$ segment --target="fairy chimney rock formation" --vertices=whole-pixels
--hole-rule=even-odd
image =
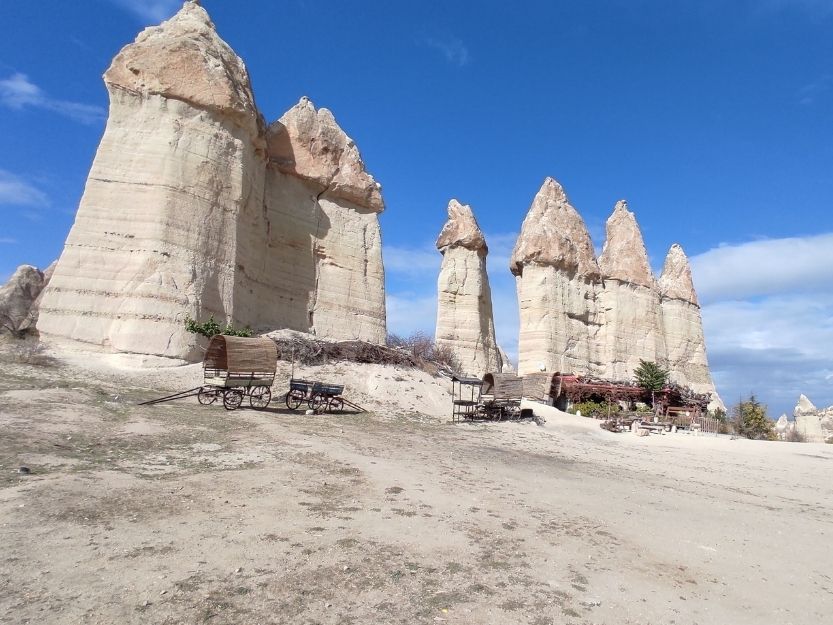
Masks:
[[[510,270],[516,277],[520,317],[518,374],[523,375],[544,369],[551,372],[564,371],[581,374],[598,374],[602,372],[603,347],[600,342],[596,303],[600,274],[591,239],[582,218],[570,203],[561,185],[547,177],[535,197],[524,221],[510,263]]]
[[[158,26],[147,28],[116,56],[103,77],[110,97],[109,117],[74,222],[51,282],[44,294],[37,328],[46,339],[71,339],[93,349],[135,355],[139,364],[199,359],[198,339],[184,330],[185,317],[204,320],[213,315],[218,321],[265,330],[287,327],[334,338],[357,338],[382,343],[385,336],[384,293],[378,214],[383,206],[378,185],[365,171],[356,147],[324,109],[317,111],[305,99],[267,133],[244,63],[218,35],[208,14],[197,2],[187,1],[175,16]],[[266,150],[269,138],[277,161],[292,173],[282,173]]]
[[[793,412],[795,419],[795,429],[799,434],[804,442],[819,443],[833,443],[833,406],[823,409],[819,409],[802,393]]]
[[[641,232],[633,212],[629,211],[625,200],[619,200],[606,224],[606,239],[599,263],[604,285],[599,301],[599,317],[603,327],[602,335],[605,347],[605,377],[612,380],[631,380],[641,360],[662,363],[665,357],[665,348],[659,298]]]
[[[442,265],[438,279],[438,306],[435,342],[437,346],[449,349],[455,356],[466,374],[480,377],[488,372],[500,372],[503,368],[502,356],[496,341],[490,287],[486,268],[487,244],[470,207],[452,199],[448,206],[448,218],[438,238],[436,245],[443,257]]]
[[[246,252],[251,257],[242,264],[260,267],[259,282],[269,284],[263,292],[265,302],[256,301],[253,315],[272,308],[272,319],[259,321],[263,327],[285,327],[335,339],[353,339],[382,344],[387,339],[381,235],[378,214],[385,209],[380,186],[367,171],[356,144],[339,126],[331,112],[324,108],[317,109],[309,99],[303,98],[270,127],[266,134],[268,165],[266,171],[265,200],[268,234],[264,250],[250,248]]]
[[[658,284],[660,292],[664,333],[668,368],[671,373],[671,380],[700,393],[709,393],[712,398],[710,408],[726,409],[716,391],[708,365],[700,308],[694,288],[689,261],[680,245],[675,244],[669,249]]]

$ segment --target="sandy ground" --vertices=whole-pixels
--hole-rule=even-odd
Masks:
[[[371,413],[309,416],[276,405],[265,411],[198,406],[194,400],[143,408],[136,402],[199,383],[198,367],[167,371],[117,371],[75,359],[71,363],[19,364],[6,355],[0,361],[0,623],[321,623],[813,624],[830,622],[833,607],[833,447],[669,435],[644,438],[601,431],[595,421],[551,414],[546,423],[450,424],[447,382],[405,370],[347,364],[299,372],[310,377],[345,381],[352,398]],[[274,394],[285,391],[288,369],[279,374]],[[30,466],[31,475],[18,475],[19,465]]]

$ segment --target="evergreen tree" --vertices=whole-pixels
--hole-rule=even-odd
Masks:
[[[774,423],[767,415],[767,406],[758,402],[753,393],[748,400],[740,402],[734,409],[734,415],[736,422],[736,427],[739,434],[747,438],[757,440],[776,440],[776,434],[774,428]]]
[[[637,385],[652,393],[660,391],[664,388],[668,381],[669,375],[669,371],[661,367],[656,363],[643,360],[640,359],[640,364],[634,372],[635,381]]]

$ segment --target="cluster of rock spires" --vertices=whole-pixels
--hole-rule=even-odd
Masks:
[[[679,244],[670,247],[660,279],[654,278],[637,221],[624,200],[617,203],[607,223],[606,242],[598,260],[584,222],[557,181],[548,177],[535,197],[525,219],[510,262],[510,270],[516,277],[520,317],[518,373],[523,375],[539,371],[566,372],[617,381],[630,381],[641,360],[656,362],[670,369],[672,382],[712,397],[712,408],[723,407],[708,370],[700,310],[687,258]],[[486,243],[470,209],[451,201],[448,220],[436,245],[444,255],[440,278],[437,340],[451,345],[462,362],[470,365],[470,373],[482,374],[494,348],[492,309],[485,269]]]
[[[333,339],[384,343],[386,336],[384,277],[378,215],[384,208],[380,186],[366,170],[357,147],[326,109],[317,109],[305,98],[269,126],[257,108],[246,66],[219,35],[198,0],[188,0],[174,18],[145,30],[118,54],[103,77],[111,100],[107,125],[92,166],[74,223],[51,279],[31,267],[22,267],[0,297],[0,312],[11,332],[36,327],[44,338],[75,340],[97,349],[149,358],[192,360],[198,357],[197,338],[184,330],[185,317],[216,319],[264,332],[284,327]],[[718,399],[708,370],[699,308],[687,260],[680,246],[671,247],[660,280],[654,279],[636,219],[622,200],[607,222],[607,240],[598,260],[585,224],[559,184],[549,177],[532,201],[509,266],[516,279],[520,311],[519,372],[560,371],[615,380],[629,380],[640,359],[659,362],[671,369],[673,381]],[[497,345],[486,261],[488,247],[470,207],[453,200],[436,246],[442,252],[436,343],[453,351],[465,372],[476,375],[512,367]]]
[[[387,336],[379,216],[384,207],[379,186],[366,170],[355,144],[336,123],[331,113],[304,99],[268,127],[258,111],[245,64],[218,35],[206,11],[195,1],[187,1],[176,15],[159,26],[148,28],[117,55],[103,77],[110,97],[109,116],[71,232],[40,307],[39,330],[43,336],[71,339],[116,352],[189,360],[197,356],[195,337],[184,332],[184,318],[214,318],[257,329],[289,328],[338,339],[358,339],[382,344]]]
[[[782,414],[776,424],[776,430],[781,437],[785,437],[788,433],[793,432],[797,433],[802,441],[818,443],[833,443],[833,405],[823,409],[817,408],[806,395],[801,394],[793,412],[794,421],[789,421],[786,414]]]

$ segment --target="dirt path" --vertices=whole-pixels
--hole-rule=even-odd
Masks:
[[[453,425],[435,417],[380,412],[362,415],[306,416],[281,410],[234,412],[187,402],[154,407],[134,406],[149,391],[117,384],[117,377],[91,379],[73,370],[20,366],[0,384],[0,623],[546,623],[805,624],[826,622],[833,611],[833,480],[833,451],[822,446],[726,441],[682,441],[614,435],[580,423]],[[15,473],[21,463],[33,469],[27,477]]]

